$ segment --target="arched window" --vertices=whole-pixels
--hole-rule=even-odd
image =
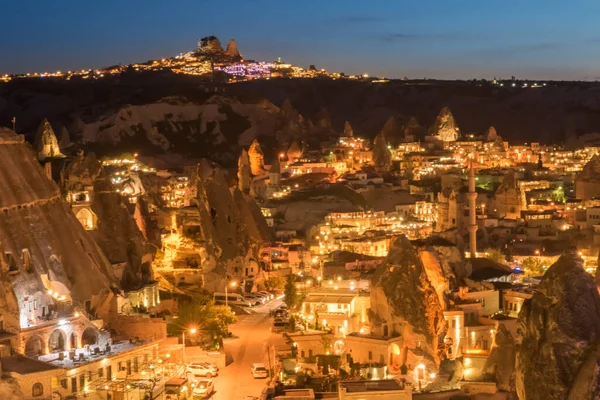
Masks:
[[[35,397],[43,396],[43,386],[40,382],[36,383],[32,386],[32,396]]]

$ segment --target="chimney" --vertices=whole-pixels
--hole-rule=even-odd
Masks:
[[[468,191],[469,214],[469,223],[468,227],[469,235],[469,246],[470,256],[475,259],[476,255],[476,233],[477,229],[476,214],[476,202],[477,194],[475,190],[475,173],[473,165],[473,156],[471,153],[470,158],[470,167],[468,181],[468,186],[469,192]]]

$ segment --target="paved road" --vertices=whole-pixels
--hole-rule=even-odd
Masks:
[[[270,327],[269,311],[279,306],[282,301],[276,299],[264,305],[253,308],[251,314],[243,315],[238,315],[238,322],[230,326],[230,330],[236,338],[225,340],[224,349],[230,363],[227,367],[220,369],[219,376],[213,379],[215,384],[215,392],[211,400],[235,400],[242,399],[246,396],[259,396],[266,384],[266,379],[254,379],[250,372],[252,363],[263,362],[268,366],[268,362],[265,345],[271,336]]]

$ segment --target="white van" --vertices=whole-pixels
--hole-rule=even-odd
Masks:
[[[268,372],[264,363],[254,363],[251,368],[251,372],[254,378],[267,378],[268,376]]]
[[[250,301],[249,301],[240,295],[236,293],[227,293],[227,295],[224,293],[214,293],[213,297],[215,304],[224,304],[233,305],[237,306],[250,307],[251,305]]]

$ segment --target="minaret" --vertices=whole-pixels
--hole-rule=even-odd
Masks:
[[[473,259],[476,255],[476,233],[477,229],[476,214],[476,202],[477,194],[475,190],[475,173],[473,165],[473,156],[471,153],[470,160],[470,167],[468,181],[468,185],[469,193],[468,191],[469,214],[469,223],[468,227],[469,233],[469,247],[470,255]]]

